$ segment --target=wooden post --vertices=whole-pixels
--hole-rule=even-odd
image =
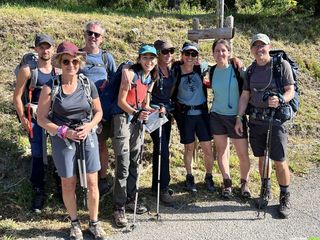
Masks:
[[[224,26],[224,0],[218,0],[217,3],[217,10],[219,17],[219,28],[223,28]]]
[[[233,36],[234,34],[234,18],[231,14],[230,16],[226,17],[225,23],[225,27],[233,29]],[[233,40],[231,39],[227,40],[229,41],[231,49],[231,56],[229,57],[232,57],[233,51]]]

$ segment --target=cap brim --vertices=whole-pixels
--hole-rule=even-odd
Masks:
[[[57,53],[52,56],[52,58],[51,63],[52,61],[52,66],[57,68],[61,68],[61,64],[57,61],[59,56],[63,54],[68,54],[72,56],[75,56],[80,55],[84,57],[86,57],[86,52],[83,52],[80,51],[76,52],[65,52]]]
[[[146,54],[150,53],[148,54],[152,54],[156,56],[157,56],[157,54],[153,52],[149,51],[145,51],[138,53],[141,55]]]
[[[197,52],[199,52],[197,48],[194,46],[187,46],[183,48],[182,51],[183,52],[191,50],[193,50]]]

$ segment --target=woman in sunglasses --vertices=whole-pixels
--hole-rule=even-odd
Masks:
[[[204,154],[204,158],[206,174],[204,180],[205,180],[206,188],[209,192],[214,192],[215,189],[212,177],[213,160],[213,156],[211,144],[211,140],[207,102],[207,90],[203,84],[203,80],[201,68],[198,64],[198,59],[199,51],[197,45],[187,42],[183,44],[181,52],[181,60],[175,64],[172,68],[175,81],[175,85],[173,90],[172,99],[175,103],[174,117],[175,117],[180,134],[180,141],[184,146],[184,162],[187,173],[186,178],[185,189],[193,193],[197,191],[192,173],[192,161],[194,146],[195,136],[197,136]]]
[[[140,148],[144,142],[143,123],[148,120],[148,115],[152,110],[149,106],[149,98],[148,93],[151,93],[154,81],[158,79],[157,56],[156,48],[150,45],[144,45],[139,48],[137,62],[122,71],[121,79],[121,83],[118,96],[118,101],[119,113],[113,116],[114,136],[112,139],[116,160],[113,200],[114,204],[114,216],[115,222],[118,227],[125,227],[128,221],[124,210],[134,211],[135,203],[135,196],[137,187],[138,169],[138,163],[142,149]],[[147,212],[147,208],[141,204],[137,204],[136,214],[142,214]]]
[[[250,160],[248,155],[247,124],[245,117],[238,116],[238,103],[242,90],[243,80],[240,76],[239,70],[230,62],[231,48],[229,42],[223,39],[213,42],[212,49],[213,56],[216,62],[216,65],[212,67],[209,78],[214,97],[210,113],[210,120],[211,134],[213,135],[217,153],[218,163],[223,179],[223,184],[222,197],[229,199],[232,195],[232,183],[230,174],[229,159],[229,138],[231,138],[240,161],[241,195],[244,197],[249,198],[251,195],[248,185],[250,165]],[[244,126],[244,130],[241,136],[236,133],[234,128],[236,123],[236,118],[240,118]]]
[[[163,104],[165,109],[164,110],[169,121],[162,126],[161,147],[160,188],[160,200],[167,205],[171,205],[175,202],[171,195],[174,192],[169,187],[170,178],[169,165],[169,145],[171,130],[171,123],[172,117],[170,113],[173,109],[170,98],[174,80],[170,70],[175,50],[170,40],[158,40],[154,42],[158,57],[159,80],[155,82],[151,96],[151,106],[157,108]],[[160,145],[159,132],[159,128],[150,134],[153,141],[153,164],[152,187],[152,191],[156,193],[157,191],[158,171],[159,149]]]
[[[75,193],[77,180],[76,172],[77,166],[77,150],[84,148],[84,155],[86,170],[86,175],[88,191],[87,192],[88,199],[87,204],[90,218],[89,227],[89,232],[97,239],[105,239],[106,235],[98,220],[99,195],[97,174],[100,166],[97,136],[94,129],[102,117],[102,111],[96,87],[88,78],[81,74],[77,74],[81,66],[85,64],[84,59],[85,53],[79,51],[77,46],[70,42],[64,41],[57,47],[57,52],[53,57],[53,66],[61,68],[62,74],[50,80],[42,89],[39,102],[38,115],[38,124],[51,134],[52,152],[52,156],[62,183],[62,190],[63,200],[71,220],[70,238],[75,239],[83,239],[81,227],[77,212],[77,201]]]

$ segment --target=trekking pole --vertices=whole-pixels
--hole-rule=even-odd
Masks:
[[[164,106],[163,104],[159,104],[159,116],[160,120],[159,135],[159,145],[158,162],[158,170],[157,187],[157,211],[156,215],[158,221],[160,217],[161,217],[159,213],[160,199],[160,184],[161,166],[161,160],[162,142],[162,120],[164,115],[163,111],[162,113],[161,111]]]
[[[133,221],[133,225],[132,223],[131,228],[133,231],[136,227],[136,217],[138,198],[139,190],[139,186],[141,171],[142,160],[143,156],[144,144],[145,124],[145,122],[144,120],[141,124],[141,132],[142,130],[141,137],[141,143],[139,156],[138,161],[138,166],[137,179],[136,186],[135,201],[134,208]]]
[[[262,206],[267,205],[269,200],[268,187],[268,180],[271,177],[269,173],[270,167],[270,158],[271,140],[272,134],[273,118],[275,113],[275,109],[271,109],[271,116],[269,120],[269,124],[267,134],[266,146],[264,162],[263,161],[262,180],[262,184],[260,194],[259,204],[258,209],[258,214],[257,216],[259,219],[260,215],[260,211],[262,207]],[[266,207],[264,210],[264,219],[266,215]]]
[[[42,149],[43,163],[44,165],[48,165],[47,147],[47,131],[44,129],[42,129]]]
[[[86,167],[84,147],[84,143],[83,140],[79,140],[81,141],[77,144],[77,149],[78,155],[77,153],[78,159],[77,158],[78,164],[79,174],[81,189],[82,187],[83,202],[84,208],[87,208],[87,184]]]

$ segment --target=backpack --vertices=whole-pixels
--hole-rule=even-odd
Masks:
[[[269,54],[273,59],[273,75],[279,92],[282,94],[284,93],[284,87],[282,79],[282,64],[283,60],[285,60],[290,64],[294,81],[294,91],[295,91],[293,99],[289,101],[289,104],[295,114],[298,110],[300,105],[299,94],[299,89],[297,76],[298,66],[297,64],[285,51],[281,50],[271,50]]]
[[[241,96],[243,84],[243,79],[240,75],[240,74],[239,70],[235,67],[235,65],[231,63],[231,65],[233,69],[236,76],[236,78],[238,82],[239,93]],[[210,67],[209,73],[209,77],[210,87],[212,86],[213,75],[216,67],[216,65],[214,65]]]
[[[114,75],[106,85],[103,89],[103,90],[100,96],[100,99],[103,111],[103,120],[106,121],[111,118],[112,115],[118,114],[123,112],[123,110],[117,104],[120,87],[121,83],[122,71],[125,65],[133,66],[133,62],[128,60],[121,63],[117,69],[116,73]],[[134,70],[134,78],[132,83],[130,83],[134,86],[135,86],[135,82],[138,80],[139,76],[138,72]]]
[[[293,99],[289,101],[289,105],[291,108],[294,115],[298,110],[300,105],[299,95],[299,91],[297,75],[298,66],[296,62],[290,57],[288,55],[284,50],[270,50],[269,54],[272,57],[273,65],[272,73],[279,93],[283,94],[284,92],[284,87],[282,79],[283,78],[282,74],[283,62],[285,59],[289,64],[291,68],[293,77],[294,79],[294,91],[295,91]],[[248,69],[247,73],[247,77],[248,81],[250,81],[250,77],[255,66],[255,61]],[[251,105],[250,108],[252,107]]]
[[[23,93],[22,97],[21,101],[22,100],[23,105],[25,105],[31,101],[29,93],[29,90],[32,91],[36,88],[42,88],[38,86],[37,85],[38,75],[38,71],[37,64],[38,58],[37,54],[33,53],[25,53],[22,58],[20,62],[16,67],[14,71],[15,76],[17,77],[19,72],[20,67],[27,65],[30,67],[30,74],[31,74],[30,78],[27,82],[26,87]]]
[[[85,75],[81,74],[80,73],[78,77],[80,81],[91,108],[90,119],[92,118],[93,98],[92,100],[91,93],[91,88],[90,81]],[[50,114],[52,114],[53,110],[54,101],[55,101],[57,94],[58,94],[61,87],[61,75],[57,76],[55,76],[52,81],[51,90],[51,107]]]

